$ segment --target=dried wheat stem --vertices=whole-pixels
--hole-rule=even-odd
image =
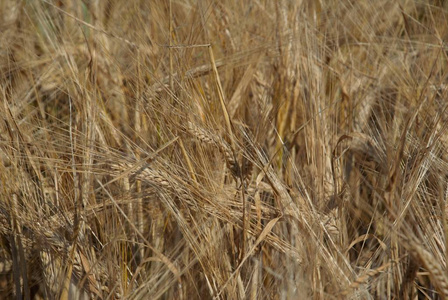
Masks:
[[[422,264],[429,272],[431,278],[437,290],[440,294],[443,299],[448,299],[448,279],[442,267],[435,259],[432,254],[425,249],[421,246],[415,241],[411,243],[411,244],[408,250],[410,250],[411,254],[419,260]]]
[[[194,136],[199,140],[204,143],[212,145],[217,146],[221,153],[223,154],[228,167],[232,173],[235,177],[239,177],[240,173],[240,168],[238,163],[236,160],[230,145],[218,136],[199,127],[191,122],[188,122],[187,130],[190,134]]]
[[[359,277],[353,282],[352,282],[348,288],[340,293],[341,296],[347,296],[350,292],[351,291],[357,289],[361,285],[365,283],[371,278],[379,274],[389,267],[392,264],[389,262],[380,267],[376,269],[367,271],[366,273]]]

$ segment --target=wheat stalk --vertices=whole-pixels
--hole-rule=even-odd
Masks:
[[[196,125],[191,122],[188,122],[187,132],[194,136],[203,143],[213,145],[217,147],[223,155],[225,159],[227,165],[229,169],[234,177],[239,178],[240,172],[241,174],[241,169],[231,149],[230,145],[217,135],[211,133]]]
[[[22,237],[25,260],[32,276],[31,281],[40,282],[44,283],[41,289],[53,297],[57,297],[62,288],[62,282],[59,280],[64,277],[63,270],[70,251],[70,243],[66,240],[65,236],[70,236],[70,233],[65,233],[72,225],[67,223],[66,218],[59,215],[53,215],[43,224],[33,221],[26,220],[26,218],[20,218],[20,225],[24,228],[26,233]],[[75,251],[73,266],[73,274],[71,279],[69,295],[95,295],[95,297],[102,297],[102,291],[107,293],[108,288],[100,283],[97,279],[101,278],[107,282],[109,279],[108,271],[100,264],[96,263],[94,268],[86,269],[87,261],[81,251]],[[7,239],[13,234],[11,228],[5,221],[11,217],[3,210],[0,210],[2,214],[0,217],[3,221],[0,225],[0,236]],[[12,272],[13,262],[9,255],[3,255],[0,265],[1,273],[8,273]],[[88,284],[79,288],[76,282],[80,282],[87,275]],[[81,235],[78,238],[81,245],[85,244],[85,237]],[[38,254],[39,260],[38,266],[35,265],[36,254]],[[121,294],[117,290],[115,297],[120,298]],[[73,213],[67,218],[73,220]]]

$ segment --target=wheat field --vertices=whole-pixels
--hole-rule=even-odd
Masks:
[[[440,0],[241,0],[147,0],[32,0],[0,0],[0,299],[448,299],[447,245],[448,149],[448,2]]]

